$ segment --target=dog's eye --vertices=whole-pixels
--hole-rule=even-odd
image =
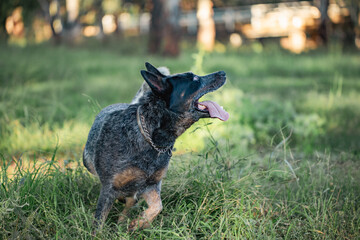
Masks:
[[[199,77],[198,76],[194,76],[193,80],[195,81],[199,81]]]

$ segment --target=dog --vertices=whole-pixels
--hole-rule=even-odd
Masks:
[[[139,102],[139,100],[145,93],[150,91],[151,90],[148,84],[147,84],[145,80],[142,85],[138,91],[133,99],[132,98],[131,104],[135,104]],[[162,74],[166,76],[170,75],[170,70],[166,67],[158,67],[157,70]]]
[[[229,118],[229,114],[215,102],[210,101],[198,102],[203,95],[216,90],[226,83],[226,75],[224,71],[220,71],[204,76],[198,76],[190,72],[170,75],[168,71],[160,71],[149,63],[145,63],[146,70],[142,70],[141,74],[145,81],[130,104],[121,103],[111,105],[105,108],[97,115],[89,133],[83,154],[83,164],[93,174],[98,176],[102,185],[95,214],[95,224],[97,228],[101,228],[113,204],[116,199],[125,199],[125,206],[119,218],[119,222],[126,220],[129,209],[136,204],[140,197],[146,201],[148,208],[139,216],[131,222],[128,227],[129,231],[151,227],[151,223],[162,210],[162,202],[160,196],[162,180],[166,174],[175,141],[182,133],[201,118],[218,118],[225,121]]]

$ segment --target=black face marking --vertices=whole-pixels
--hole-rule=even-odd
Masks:
[[[220,71],[204,76],[198,76],[190,72],[169,76],[165,79],[172,87],[172,89],[169,100],[169,109],[175,112],[182,113],[186,112],[190,110],[197,110],[204,117],[208,117],[208,112],[201,110],[197,108],[197,102],[203,95],[207,93],[215,90],[222,86],[225,82],[226,77],[224,72]]]
[[[164,100],[165,100],[167,107],[172,111],[178,113],[183,113],[195,110],[196,114],[195,118],[209,117],[209,112],[206,110],[198,108],[198,100],[206,93],[216,90],[224,84],[226,79],[225,72],[221,71],[206,75],[207,76],[198,76],[191,72],[182,73],[173,75],[166,76],[162,74],[154,67],[150,64],[146,63],[147,71],[141,71],[142,76],[148,84],[154,94]]]
[[[177,112],[183,112],[187,111],[192,103],[192,101],[201,87],[201,83],[199,80],[200,78],[192,73],[183,73],[185,74],[180,74],[174,77],[169,78],[168,80],[173,87],[173,91],[171,92],[170,99],[169,107],[172,111]]]

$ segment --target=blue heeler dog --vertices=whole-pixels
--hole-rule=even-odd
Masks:
[[[137,201],[138,197],[143,197],[149,207],[139,217],[130,223],[129,230],[147,228],[162,209],[160,194],[162,180],[166,174],[175,141],[184,131],[201,118],[213,117],[226,121],[230,115],[216,103],[211,101],[198,102],[199,98],[207,93],[217,90],[226,82],[226,72],[220,71],[204,76],[198,76],[190,72],[172,75],[165,74],[150,64],[146,62],[147,71],[142,70],[141,75],[146,81],[133,100],[131,104],[113,104],[103,109],[97,116],[89,133],[83,156],[84,164],[89,171],[99,177],[102,185],[95,215],[95,222],[98,227],[102,225],[106,218],[114,201],[118,198],[125,199],[125,206],[119,219],[119,223],[126,219],[128,211]]]

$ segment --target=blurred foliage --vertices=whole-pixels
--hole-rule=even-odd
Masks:
[[[121,9],[121,0],[103,0],[102,3],[102,7],[105,13],[108,14],[113,14]]]
[[[39,10],[40,6],[37,0],[10,0],[12,1],[2,0],[4,1],[0,1],[0,33],[6,33],[5,28],[5,24],[6,18],[10,15],[14,9],[18,7],[22,7],[23,9],[23,16],[26,27],[31,25],[31,21],[36,10]]]

